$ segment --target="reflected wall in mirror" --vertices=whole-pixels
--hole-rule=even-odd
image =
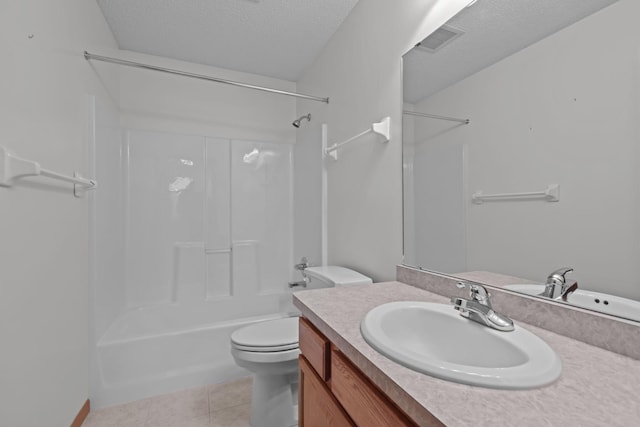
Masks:
[[[639,0],[480,0],[447,23],[451,32],[465,32],[436,51],[424,48],[433,41],[428,39],[403,56],[405,113],[403,119],[404,227],[404,264],[469,279],[504,285],[545,283],[550,272],[564,266],[575,268],[566,278],[579,283],[579,292],[568,296],[568,302],[640,321],[640,27],[636,22],[640,12]],[[410,111],[471,120],[467,123],[411,115]],[[506,194],[510,196],[472,202],[474,195]],[[543,193],[557,184],[557,202]],[[620,301],[629,302],[631,311],[616,311]],[[585,296],[589,290],[612,296],[609,301],[595,294]],[[519,288],[535,295],[542,288]],[[510,197],[515,194],[532,192],[541,194]]]

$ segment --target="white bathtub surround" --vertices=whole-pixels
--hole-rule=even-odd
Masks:
[[[126,179],[125,183],[126,259],[126,301],[129,308],[151,304],[192,301],[213,298],[284,291],[291,269],[292,212],[291,188],[291,145],[212,138],[143,131],[129,131],[125,147]]]
[[[252,381],[249,376],[235,381],[208,386],[189,389],[92,411],[84,422],[83,427],[233,427],[249,427],[249,423]]]
[[[111,253],[111,257],[96,258],[96,271],[107,272],[114,266],[113,283],[98,275],[94,280],[96,297],[95,350],[92,392],[92,407],[101,407],[189,387],[233,379],[248,374],[232,362],[229,340],[232,330],[259,321],[280,318],[294,312],[287,283],[292,279],[292,144],[228,139],[129,129],[124,134],[122,149],[116,152],[106,137],[98,147],[97,170],[121,185],[109,184],[104,192],[96,195],[97,203],[103,210],[96,210],[96,254]],[[111,300],[110,313],[99,304]],[[115,293],[118,289],[118,301],[107,298]]]

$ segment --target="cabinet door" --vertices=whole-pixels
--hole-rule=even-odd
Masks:
[[[306,361],[310,364],[323,381],[329,380],[329,370],[330,344],[326,337],[319,332],[307,319],[300,317],[299,322],[299,344],[301,352],[305,357]]]
[[[300,356],[299,361],[300,372],[299,393],[299,427],[355,427],[355,426],[343,409],[337,402],[330,392],[325,384],[316,373],[304,356]]]
[[[333,349],[331,353],[331,390],[334,396],[358,426],[375,427],[414,427],[417,425],[398,409],[344,356],[340,352]],[[428,424],[435,426],[443,426],[434,418],[434,424]]]

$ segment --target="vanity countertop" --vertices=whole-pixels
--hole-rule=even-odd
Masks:
[[[294,294],[294,303],[309,320],[324,334],[363,372],[401,408],[421,426],[426,422],[428,411],[448,427],[485,426],[560,426],[565,427],[582,426],[635,426],[640,416],[640,361],[618,354],[521,322],[516,322],[545,340],[561,356],[563,369],[560,379],[550,386],[531,390],[497,390],[454,383],[412,371],[394,362],[377,352],[365,342],[360,333],[360,322],[367,312],[378,305],[394,301],[426,301],[448,304],[447,298],[398,282],[387,282],[370,285],[303,291]]]

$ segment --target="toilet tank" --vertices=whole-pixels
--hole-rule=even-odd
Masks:
[[[353,285],[370,284],[372,283],[372,279],[353,270],[339,266],[319,266],[317,267],[308,267],[303,271],[310,278],[309,288],[332,287],[350,286]]]

